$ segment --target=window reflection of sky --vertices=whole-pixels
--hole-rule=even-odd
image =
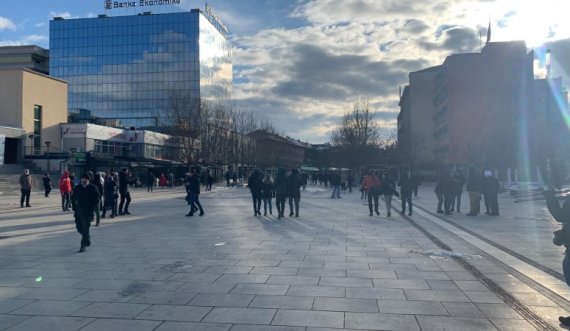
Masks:
[[[113,118],[156,116],[166,106],[169,91],[176,89],[193,96],[201,96],[207,99],[226,100],[230,98],[232,78],[231,47],[229,42],[221,35],[203,15],[195,12],[169,14],[64,20],[50,22],[50,75],[69,81],[69,110],[89,109],[94,116]],[[124,125],[144,126],[155,124],[150,120],[122,121]]]

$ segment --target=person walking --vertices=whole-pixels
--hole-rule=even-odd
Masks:
[[[232,186],[236,187],[237,186],[237,182],[238,178],[237,173],[234,172],[232,175],[232,182],[233,180]]]
[[[119,176],[119,187],[120,199],[119,210],[118,215],[131,215],[128,209],[131,201],[131,198],[129,190],[129,185],[131,182],[128,172],[127,168],[123,168]]]
[[[353,172],[350,172],[347,177],[347,181],[348,191],[350,193],[352,193],[352,189],[354,182],[354,177],[352,173]]]
[[[370,170],[367,176],[364,177],[363,182],[363,187],[366,191],[367,197],[368,195],[368,200],[369,216],[373,216],[373,207],[372,203],[374,200],[374,210],[378,216],[379,214],[378,205],[378,201],[380,193],[381,182],[374,170]]]
[[[42,179],[43,184],[44,188],[44,193],[45,197],[49,197],[49,195],[52,189],[52,181],[50,177],[49,173],[45,173],[45,174]]]
[[[164,189],[167,185],[167,178],[163,172],[160,176],[159,181],[159,188],[160,188]]]
[[[333,200],[336,196],[336,198],[341,198],[340,195],[341,177],[340,173],[334,172],[336,173],[332,173],[330,179],[331,186],[333,189],[331,197]]]
[[[147,192],[153,192],[154,185],[156,180],[156,178],[153,171],[151,170],[149,170],[149,174],[148,172],[146,183],[147,183]]]
[[[107,210],[110,210],[111,214],[110,217],[111,219],[117,216],[117,207],[118,189],[118,185],[115,176],[113,172],[109,172],[109,174],[105,177],[105,181],[103,189],[104,201],[103,212],[101,217],[105,219]]]
[[[175,177],[173,173],[171,171],[169,174],[169,187],[172,188],[175,186]]]
[[[194,215],[194,212],[198,210],[200,211],[199,216],[203,216],[205,214],[202,206],[199,200],[200,188],[200,182],[196,170],[192,169],[189,174],[186,187],[187,193],[187,200],[190,207],[190,211],[186,216],[190,217]]]
[[[225,173],[224,177],[226,181],[226,187],[230,187],[230,179],[231,177],[229,171],[225,171],[227,172]]]
[[[69,210],[71,203],[70,199],[72,190],[72,185],[71,181],[69,177],[69,171],[65,171],[60,179],[58,187],[59,187],[61,198],[62,211],[69,211]]]
[[[98,191],[99,195],[99,201],[95,209],[96,222],[95,226],[99,226],[101,217],[101,212],[102,206],[101,206],[103,195],[103,185],[104,181],[103,176],[100,172],[96,172],[94,175],[92,184],[95,185]]]
[[[272,200],[275,195],[274,182],[270,174],[269,173],[265,175],[265,176],[262,183],[262,193],[261,193],[263,201],[264,211],[264,216],[267,216],[267,212],[269,208],[269,214],[272,215]]]
[[[418,191],[419,187],[421,184],[421,178],[420,174],[416,173],[413,173],[411,176],[410,180],[411,180],[414,197],[417,197],[418,195]]]
[[[255,170],[249,178],[248,181],[248,187],[250,190],[252,196],[254,212],[254,216],[261,215],[260,209],[261,205],[262,197],[262,187],[263,183],[262,174],[259,170]]]
[[[444,203],[445,185],[444,176],[441,176],[434,190],[435,193],[437,198],[437,211],[435,211],[439,214],[443,214],[444,213],[443,206],[444,208]]]
[[[77,230],[82,236],[80,248],[79,252],[85,252],[86,248],[91,245],[89,230],[91,220],[97,204],[99,203],[99,193],[95,185],[89,183],[90,176],[87,174],[82,174],[80,184],[73,189],[72,199],[72,203],[74,207],[74,216]]]
[[[469,174],[466,186],[466,190],[468,191],[469,195],[470,207],[470,211],[466,216],[477,216],[480,212],[481,186],[481,180],[478,174],[478,172],[471,168]]]
[[[292,216],[299,217],[299,207],[301,196],[300,187],[301,189],[301,177],[297,168],[293,168],[287,182],[287,189],[289,200],[290,213],[289,216],[292,217]]]
[[[405,172],[401,174],[400,180],[397,185],[400,186],[400,192],[402,204],[402,208],[401,213],[405,215],[406,209],[406,203],[408,206],[408,215],[412,217],[412,203],[413,185],[410,178],[408,173]]]
[[[206,189],[207,191],[211,191],[212,190],[212,186],[214,181],[214,179],[211,173],[209,171],[207,176],[206,183],[207,184]]]
[[[398,196],[399,195],[397,191],[396,190],[396,186],[395,182],[386,171],[383,175],[383,178],[381,182],[381,189],[380,191],[382,192],[386,207],[387,211],[387,217],[391,217],[391,208],[393,194],[394,195]]]
[[[460,170],[456,170],[456,171],[452,179],[453,180],[454,192],[454,197],[451,206],[451,211],[454,211],[454,206],[456,207],[455,210],[458,213],[460,213],[461,208],[461,200],[463,191],[463,187],[465,184],[465,178],[463,175]]]
[[[25,203],[25,207],[29,207],[31,207],[30,202],[31,189],[33,188],[33,180],[31,176],[30,175],[29,169],[25,169],[23,175],[21,175],[19,179],[19,183],[21,191],[21,196],[20,200],[21,208],[23,208],[24,206],[24,201]]]
[[[274,183],[274,187],[276,200],[276,204],[278,213],[278,219],[284,217],[285,204],[288,194],[288,181],[285,170],[283,168],[279,168],[277,172],[276,177]]]
[[[499,216],[498,193],[500,186],[498,181],[496,177],[494,177],[491,171],[488,170],[484,172],[484,176],[482,187],[482,191],[484,198],[486,209],[486,215],[493,216]]]

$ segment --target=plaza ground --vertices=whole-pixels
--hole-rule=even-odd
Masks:
[[[217,187],[200,195],[206,216],[184,217],[188,210],[182,190],[133,190],[132,216],[102,220],[101,226],[92,228],[92,244],[85,253],[77,254],[81,237],[75,232],[72,214],[60,211],[58,191],[45,199],[39,192],[32,195],[31,208],[20,208],[16,196],[0,196],[0,330],[338,330],[559,330],[558,315],[570,315],[570,291],[561,278],[562,248],[552,245],[552,232],[560,227],[548,214],[542,201],[517,203],[505,193],[500,197],[501,217],[467,217],[464,213],[441,217],[435,213],[435,196],[431,185],[423,185],[412,218],[394,212],[388,219],[381,201],[381,216],[368,217],[368,210],[358,191],[343,194],[341,199],[330,199],[330,191],[320,187],[308,187],[302,196],[300,217],[277,220],[276,215],[254,217],[248,190]],[[465,194],[463,211],[468,211]]]

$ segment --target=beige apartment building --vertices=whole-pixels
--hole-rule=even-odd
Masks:
[[[5,164],[18,163],[22,161],[26,155],[33,155],[39,157],[46,155],[47,151],[56,152],[62,148],[60,123],[67,123],[68,87],[67,82],[27,69],[0,69],[0,139],[4,139],[3,151]]]

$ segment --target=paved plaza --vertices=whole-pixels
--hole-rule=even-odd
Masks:
[[[38,193],[32,195],[32,207],[20,209],[16,196],[0,196],[0,330],[273,330],[277,331],[292,330],[561,330],[557,316],[570,314],[570,290],[560,277],[563,249],[552,244],[552,232],[561,227],[551,219],[542,202],[515,203],[507,193],[500,196],[501,217],[467,217],[464,213],[441,217],[435,213],[433,186],[423,185],[416,200],[412,218],[393,212],[391,218],[385,218],[385,207],[380,208],[381,215],[370,217],[359,191],[343,194],[341,199],[330,199],[330,191],[320,187],[309,187],[302,194],[300,217],[277,220],[276,215],[254,217],[249,191],[245,189],[217,187],[200,195],[206,216],[184,217],[188,210],[182,190],[133,190],[132,215],[103,220],[100,226],[91,228],[92,244],[85,253],[79,254],[80,237],[75,231],[72,214],[60,211],[58,191],[47,199]],[[465,194],[463,211],[468,211],[468,200]]]

